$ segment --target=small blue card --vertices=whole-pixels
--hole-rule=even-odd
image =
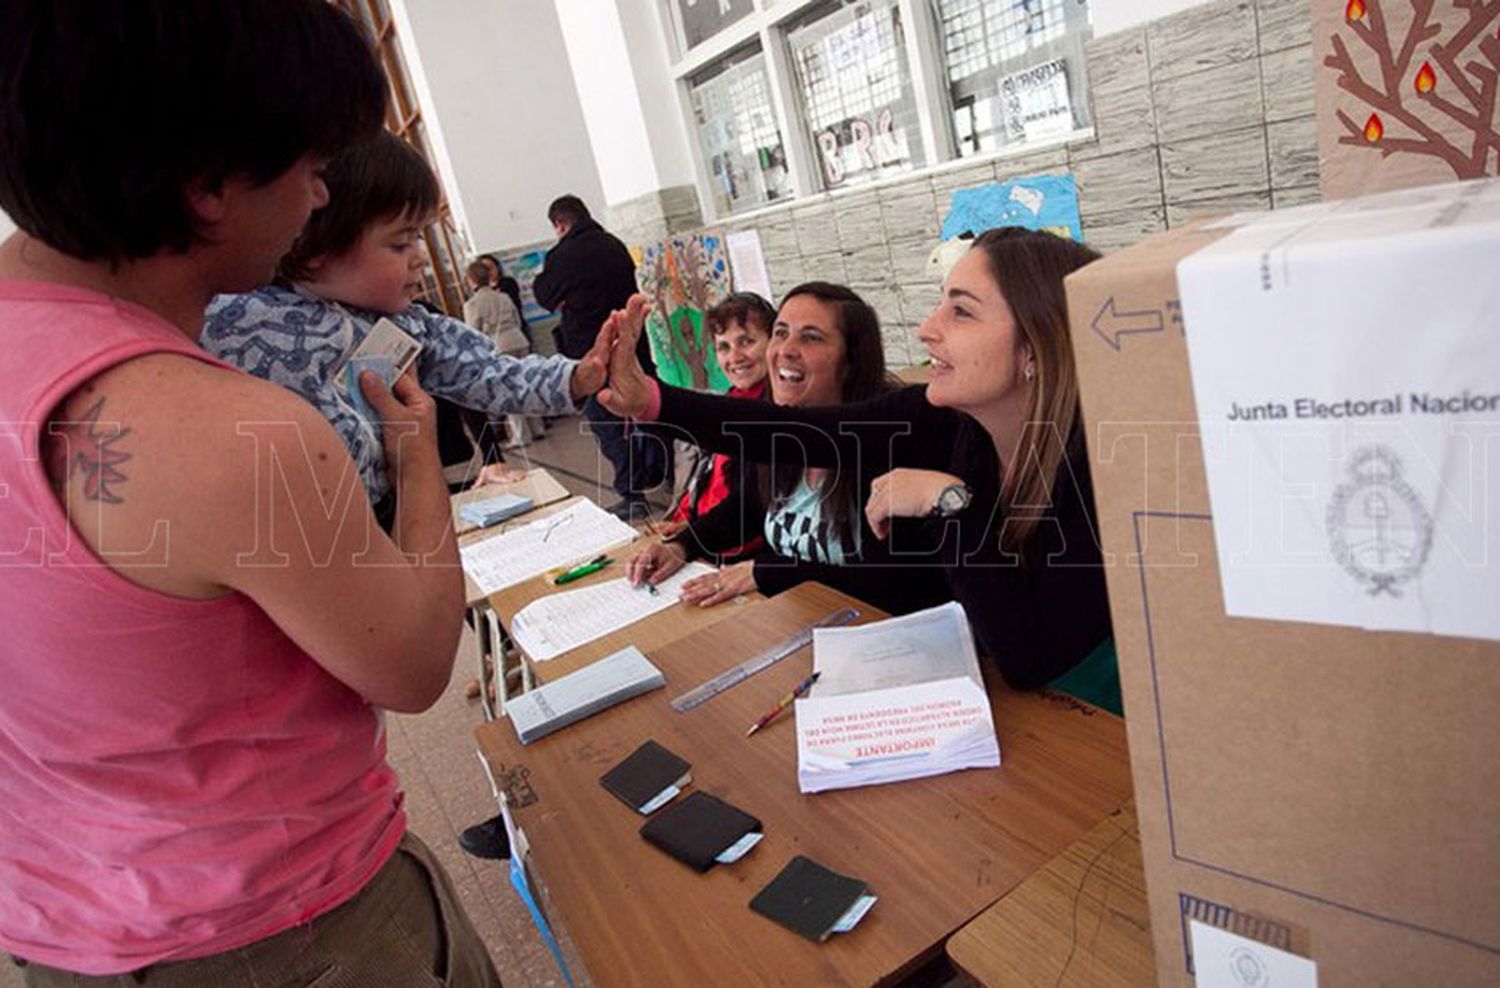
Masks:
[[[394,364],[391,357],[383,355],[352,357],[346,364],[344,370],[345,388],[350,404],[363,419],[378,427],[380,420],[366,400],[359,384],[359,376],[363,370],[371,370],[389,387],[393,384],[395,377]]]
[[[460,517],[463,521],[481,528],[490,526],[530,510],[533,505],[532,499],[520,495],[506,494],[487,499],[470,502],[461,506],[459,510]]]

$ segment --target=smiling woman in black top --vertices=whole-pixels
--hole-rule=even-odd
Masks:
[[[685,429],[706,447],[740,450],[753,460],[802,454],[808,464],[856,469],[868,494],[865,513],[875,533],[896,540],[915,523],[943,542],[942,564],[934,574],[965,608],[981,647],[1012,687],[1033,688],[1080,676],[1085,665],[1102,667],[1085,697],[1118,708],[1109,615],[1068,330],[1063,278],[1098,256],[1082,245],[1043,232],[1001,227],[980,236],[946,279],[940,303],[918,331],[932,358],[931,382],[854,405],[797,409],[768,406],[755,426],[736,422],[739,405],[650,382],[630,357],[645,312],[640,301],[611,317],[621,336],[602,401],[619,413],[660,420]]]

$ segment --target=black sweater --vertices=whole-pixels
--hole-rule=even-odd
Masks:
[[[928,404],[923,387],[907,388],[858,404],[813,408],[761,405],[758,422],[745,423],[744,403],[662,385],[660,420],[685,429],[702,446],[763,462],[796,457],[810,466],[856,468],[865,492],[874,478],[897,467],[942,471],[962,478],[976,494],[972,506],[955,519],[895,520],[888,549],[891,554],[916,553],[939,565],[928,579],[946,581],[947,591],[966,609],[981,651],[993,659],[1009,685],[1022,689],[1042,686],[1075,666],[1112,633],[1089,472],[1079,429],[1074,431],[1052,492],[1052,503],[1039,511],[1039,519],[1019,557],[1002,551],[998,540],[1005,521],[1000,506],[1000,469],[991,439],[970,416]],[[810,572],[799,579],[824,579]]]

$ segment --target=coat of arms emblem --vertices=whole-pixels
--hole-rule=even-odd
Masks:
[[[1374,596],[1384,593],[1400,597],[1400,585],[1419,573],[1426,561],[1432,544],[1433,522],[1417,494],[1402,477],[1402,463],[1395,453],[1382,446],[1368,446],[1355,451],[1346,467],[1351,478],[1337,487],[1327,507],[1326,524],[1332,551],[1339,564]]]

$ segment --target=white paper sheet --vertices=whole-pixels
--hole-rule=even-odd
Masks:
[[[1226,610],[1230,615],[1500,639],[1500,409],[1500,180],[1489,179],[1378,195],[1260,216],[1180,263],[1178,273]]]
[[[814,630],[814,668],[821,675],[810,696],[795,703],[799,790],[807,793],[906,780],[968,768],[999,766],[1000,750],[970,628],[961,605],[952,603],[858,627]]]
[[[743,292],[755,292],[774,304],[769,277],[758,232],[753,230],[728,233],[724,241],[729,257],[735,290]]]
[[[652,595],[644,586],[634,587],[624,578],[548,595],[529,604],[514,615],[510,630],[518,645],[535,661],[545,661],[627,626],[674,605],[679,601],[683,584],[692,579],[716,571],[705,563],[690,563],[657,586],[658,594]]]
[[[971,630],[961,605],[954,602],[899,617],[861,626],[814,630],[814,668],[821,676],[809,696],[819,698],[966,676],[984,690]]]
[[[585,560],[604,551],[632,541],[636,535],[635,530],[589,501],[582,501],[564,510],[518,528],[460,547],[461,562],[466,574],[485,596],[550,570]]]
[[[1190,919],[1190,928],[1196,984],[1197,988],[1317,988],[1317,965],[1312,961],[1260,942]]]

